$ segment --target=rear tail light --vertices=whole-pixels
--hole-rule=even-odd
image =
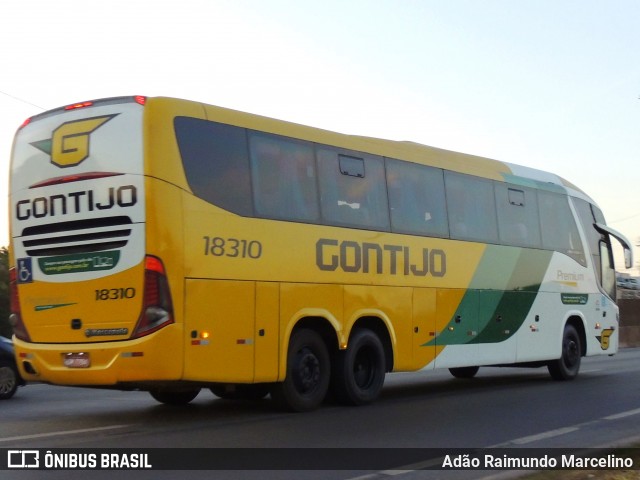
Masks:
[[[13,328],[14,333],[16,337],[24,341],[30,342],[31,340],[22,319],[20,311],[20,304],[17,280],[17,273],[15,267],[11,267],[9,271],[10,306],[10,312],[9,321]]]
[[[145,261],[144,295],[142,311],[135,329],[132,338],[138,338],[150,334],[174,322],[173,310],[169,286],[164,266],[161,259],[153,256],[146,256]]]

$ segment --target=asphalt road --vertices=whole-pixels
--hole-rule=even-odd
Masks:
[[[356,479],[479,478],[496,472],[414,471],[402,463],[392,470],[367,467],[367,460],[374,464],[377,456],[395,448],[397,452],[428,449],[491,448],[575,448],[623,445],[640,439],[640,349],[624,349],[614,357],[584,358],[580,375],[574,382],[553,382],[545,369],[515,369],[483,368],[473,380],[456,380],[446,371],[388,375],[382,397],[372,406],[353,408],[329,404],[312,413],[292,414],[276,410],[268,399],[256,402],[220,400],[205,390],[187,407],[171,407],[159,404],[146,393],[83,389],[34,384],[23,387],[12,400],[0,402],[0,449],[91,449],[125,448],[133,451],[149,448],[277,448],[296,461],[310,454],[305,448],[335,449],[354,448],[353,453],[363,459],[357,470],[195,471],[179,474],[179,478],[281,479]],[[0,472],[1,479],[32,479],[111,478],[153,479],[176,478],[176,471],[81,472],[77,471],[10,471]],[[429,463],[429,449],[417,463]],[[331,454],[331,450],[318,450],[320,457]]]

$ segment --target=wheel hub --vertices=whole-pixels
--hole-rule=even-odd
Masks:
[[[319,383],[321,375],[320,368],[320,362],[314,353],[307,349],[304,349],[298,353],[296,363],[297,367],[294,372],[294,379],[296,388],[299,392],[304,393],[312,391]]]

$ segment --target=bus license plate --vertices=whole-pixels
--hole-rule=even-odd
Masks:
[[[70,368],[89,368],[91,364],[90,357],[89,353],[81,352],[75,352],[73,353],[67,353],[63,354],[63,363],[65,367]]]

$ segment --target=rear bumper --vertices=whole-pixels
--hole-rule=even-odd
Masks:
[[[37,381],[61,385],[90,386],[113,386],[123,383],[133,383],[153,381],[175,381],[181,379],[183,368],[183,358],[182,325],[172,324],[150,335],[137,339],[124,341],[69,344],[46,344],[30,343],[15,339],[14,345],[18,367],[23,378],[27,381]],[[65,367],[64,358],[67,353],[82,353],[88,354],[90,365],[85,368]]]

